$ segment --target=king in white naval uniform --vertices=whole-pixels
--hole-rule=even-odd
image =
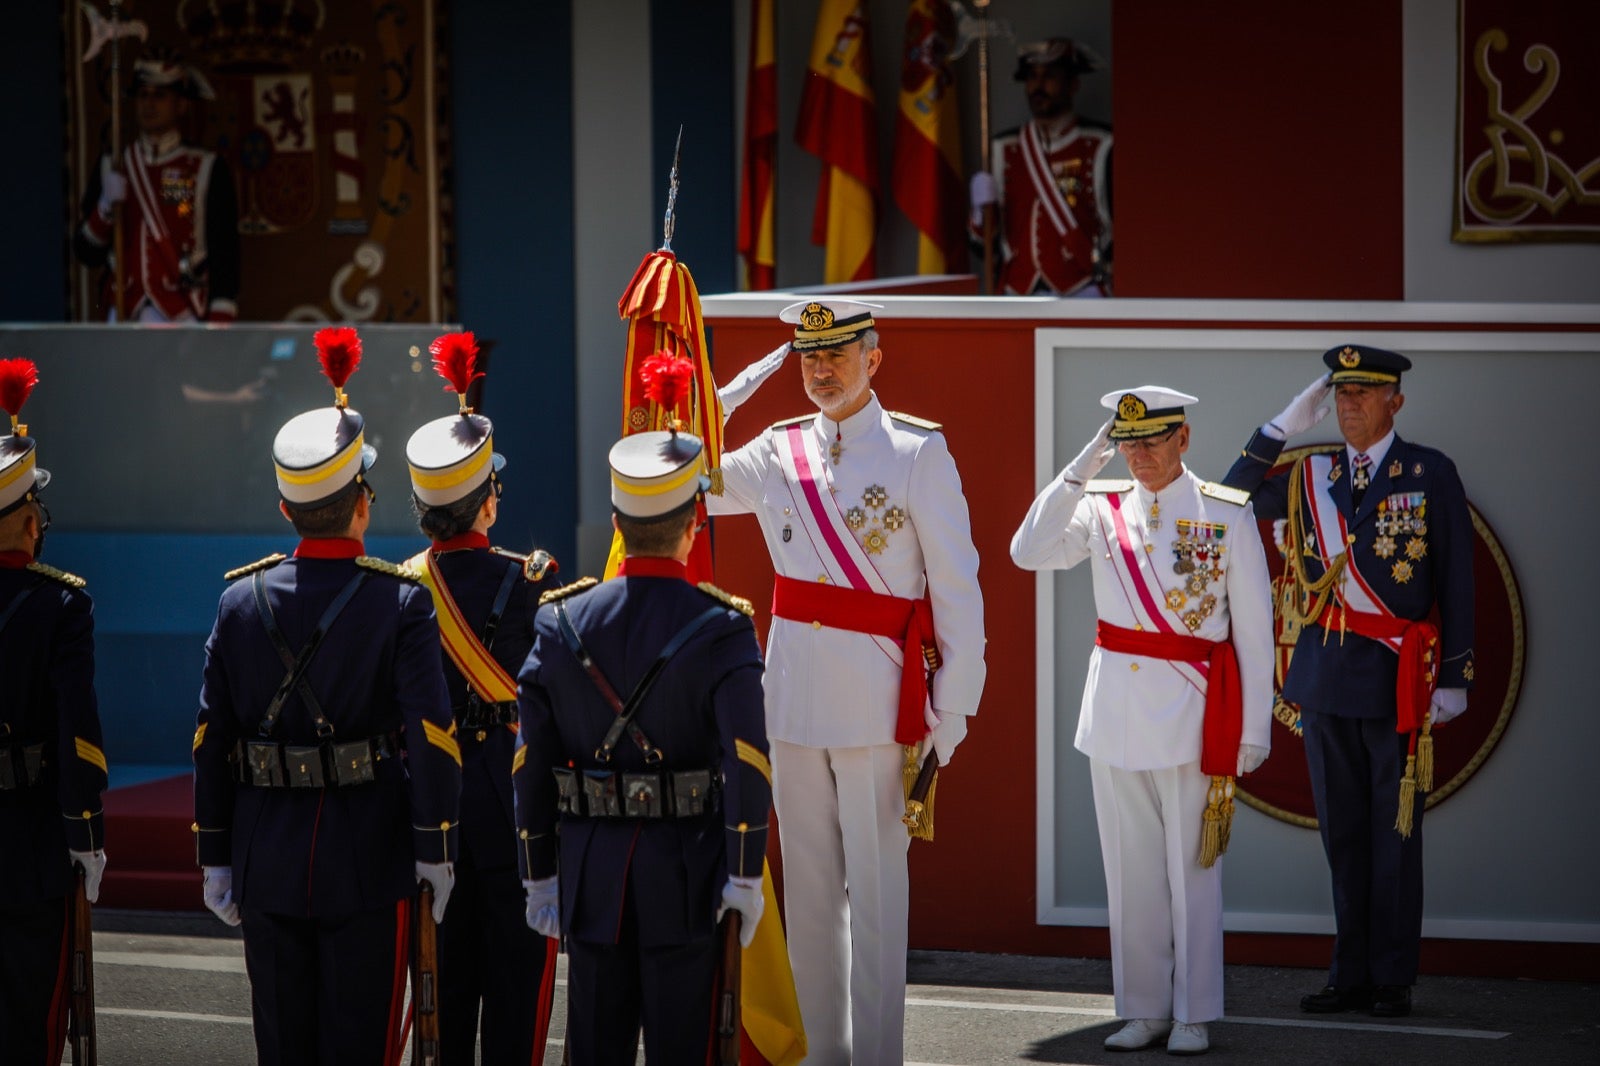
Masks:
[[[791,349],[799,354],[805,391],[820,413],[777,424],[722,460],[724,492],[707,500],[713,514],[753,513],[759,521],[777,574],[765,679],[767,724],[783,855],[789,950],[812,1062],[872,1064],[902,1062],[908,895],[903,746],[930,744],[946,765],[977,708],[985,676],[983,609],[966,500],[944,437],[932,423],[885,411],[869,385],[882,359],[871,305],[831,299],[786,307],[782,319],[796,326]],[[781,349],[722,393],[728,408],[783,363]],[[929,684],[925,663],[940,662]]]
[[[1223,933],[1220,853],[1226,849],[1234,776],[1256,769],[1269,752],[1273,654],[1270,579],[1248,496],[1194,476],[1181,461],[1191,434],[1184,408],[1196,398],[1173,390],[1150,386],[1106,395],[1101,403],[1117,412],[1077,458],[1039,494],[1011,542],[1012,559],[1025,569],[1066,569],[1091,559],[1098,624],[1074,744],[1088,757],[1107,884],[1116,1010],[1128,1023],[1105,1041],[1110,1050],[1135,1050],[1165,1040],[1170,1053],[1199,1054],[1210,1047],[1206,1024],[1223,1014]],[[1117,450],[1123,452],[1134,481],[1090,481]]]

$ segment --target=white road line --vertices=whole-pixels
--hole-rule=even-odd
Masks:
[[[97,1016],[116,1016],[171,1021],[186,1021],[247,1026],[252,1024],[252,1018],[248,1016],[240,1016],[123,1008],[97,1007],[95,1012]]]
[[[143,952],[97,951],[93,955],[94,964],[186,970],[204,972],[245,974],[246,970],[245,961],[241,956],[221,956]]]

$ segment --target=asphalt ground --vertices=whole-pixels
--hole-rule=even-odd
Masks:
[[[1227,967],[1227,1018],[1211,1026],[1212,1049],[1206,1061],[1314,1064],[1406,1063],[1410,1066],[1464,1066],[1477,1063],[1600,1064],[1600,984],[1424,977],[1415,990],[1413,1015],[1404,1019],[1375,1019],[1363,1014],[1308,1016],[1298,1010],[1299,996],[1322,985],[1322,971],[1246,966]],[[1133,1064],[1167,1060],[1161,1048],[1135,1053],[1107,1053],[1101,1043],[1118,1025],[1113,1007],[1109,961],[921,951],[910,954],[905,1053],[908,1063],[941,1066],[1026,1062]],[[94,919],[100,1066],[231,1065],[255,1062],[241,937],[209,916],[98,910]],[[548,1064],[560,1063],[565,1001],[565,957],[560,961]]]

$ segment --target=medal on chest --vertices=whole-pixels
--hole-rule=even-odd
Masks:
[[[890,535],[897,533],[904,527],[908,517],[907,512],[898,505],[889,505],[886,487],[879,485],[869,485],[862,494],[862,505],[849,508],[845,514],[846,525],[858,535],[863,548],[870,554],[881,554],[888,545]]]
[[[1175,536],[1171,549],[1174,557],[1173,572],[1180,578],[1180,585],[1168,591],[1166,597],[1167,605],[1181,617],[1186,627],[1192,631],[1197,630],[1205,619],[1215,612],[1218,600],[1208,586],[1225,577],[1226,524],[1205,522],[1181,517],[1175,524]],[[1190,603],[1190,597],[1199,597],[1192,609],[1184,610]]]
[[[1391,577],[1398,584],[1407,583],[1414,575],[1414,564],[1427,555],[1426,493],[1418,491],[1392,494],[1378,503],[1376,522],[1377,535],[1373,542],[1373,552],[1380,559],[1388,560],[1403,552],[1403,558],[1396,558],[1391,568]]]

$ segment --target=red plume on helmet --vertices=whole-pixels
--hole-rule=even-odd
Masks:
[[[0,359],[0,407],[10,414],[13,433],[24,434],[26,430],[18,428],[18,416],[38,381],[38,373],[36,365],[32,360],[21,358]]]
[[[647,398],[656,404],[668,427],[675,432],[678,427],[677,409],[681,401],[688,397],[693,381],[694,371],[692,362],[661,351],[654,354],[642,363],[639,374]]]
[[[434,369],[446,382],[445,391],[458,394],[462,414],[472,413],[467,404],[466,395],[472,382],[485,376],[483,371],[476,370],[479,349],[473,332],[468,331],[443,334],[434,340],[430,346]]]
[[[348,400],[343,387],[361,363],[362,345],[356,329],[352,327],[329,327],[318,330],[313,338],[323,373],[334,385],[336,392],[335,405],[342,408],[347,406]]]

